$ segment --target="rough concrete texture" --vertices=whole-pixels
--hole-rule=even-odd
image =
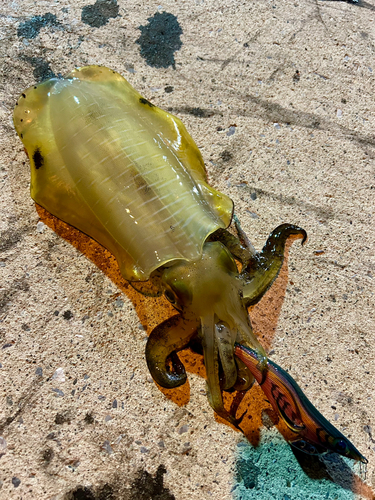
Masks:
[[[375,52],[374,1],[273,0],[166,2],[162,3],[106,0],[14,1],[1,3],[1,111],[0,328],[1,349],[0,498],[29,500],[106,499],[323,499],[374,498],[375,462],[374,194],[374,58]],[[86,64],[104,64],[123,74],[149,101],[180,116],[201,149],[212,185],[233,197],[239,218],[257,250],[261,248],[269,232],[282,222],[292,222],[306,228],[310,238],[304,248],[294,242],[281,275],[261,303],[249,311],[258,334],[275,362],[291,372],[313,404],[369,458],[367,473],[357,465],[333,456],[320,459],[294,454],[286,443],[287,430],[278,424],[260,388],[255,386],[240,404],[238,412],[248,409],[243,424],[250,445],[244,436],[216,418],[206,399],[202,358],[187,351],[181,356],[189,370],[189,383],[175,391],[160,390],[150,378],[144,358],[145,341],[154,326],[174,312],[164,299],[143,298],[121,279],[114,258],[93,241],[49,215],[29,198],[29,164],[12,124],[12,110],[20,92],[36,82]]]

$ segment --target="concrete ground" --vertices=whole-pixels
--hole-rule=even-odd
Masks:
[[[99,0],[13,1],[0,6],[1,42],[1,101],[2,149],[0,173],[0,386],[0,496],[1,500],[136,499],[368,499],[374,498],[375,460],[374,195],[374,88],[375,54],[374,1],[313,0],[150,2]],[[212,185],[232,197],[245,231],[259,250],[272,229],[284,221],[304,226],[310,237],[304,248],[294,242],[280,277],[259,305],[250,310],[255,329],[274,360],[294,377],[311,401],[369,459],[367,470],[335,456],[320,459],[293,454],[285,440],[286,430],[278,424],[261,390],[254,386],[238,408],[247,411],[243,426],[248,439],[215,416],[207,401],[202,358],[187,351],[181,356],[188,368],[189,383],[175,391],[160,390],[151,379],[144,358],[144,345],[151,330],[174,312],[164,299],[144,298],[122,280],[113,257],[100,246],[35,205],[29,195],[29,163],[12,124],[12,111],[19,94],[31,84],[87,64],[105,65],[123,74],[146,98],[180,117],[201,149]]]

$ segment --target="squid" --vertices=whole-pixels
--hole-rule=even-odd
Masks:
[[[154,282],[158,295],[163,294],[178,313],[156,327],[149,336],[146,348],[146,361],[153,379],[164,388],[174,388],[185,383],[187,375],[177,353],[192,344],[201,346],[206,370],[209,401],[214,411],[239,428],[240,422],[223,405],[223,391],[248,390],[256,379],[266,381],[261,385],[274,406],[276,399],[269,396],[269,380],[293,402],[297,418],[291,425],[309,427],[310,418],[317,415],[306,402],[294,383],[269,360],[266,352],[254,333],[247,308],[260,301],[278,275],[283,264],[286,243],[291,236],[306,240],[306,231],[294,224],[282,224],[272,231],[261,251],[257,252],[248,239],[235,215],[232,200],[209,185],[201,153],[181,121],[144,98],[117,72],[102,66],[87,66],[74,70],[63,78],[53,78],[24,90],[17,102],[14,112],[14,125],[29,157],[31,169],[31,195],[35,202],[57,217],[98,241],[116,257],[122,275],[137,290],[144,294],[144,282]],[[316,437],[304,432],[305,442],[313,446]],[[277,405],[277,410],[285,419],[291,416]],[[322,424],[327,433],[333,428],[325,419]],[[319,444],[324,449],[331,448],[327,440]],[[351,457],[361,461],[361,454],[352,452]],[[232,223],[235,231],[228,231]]]

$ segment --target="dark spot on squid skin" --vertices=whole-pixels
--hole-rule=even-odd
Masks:
[[[47,80],[56,76],[50,67],[49,63],[40,57],[34,57],[23,55],[22,59],[29,63],[33,68],[33,75],[36,81],[41,82]]]
[[[19,24],[17,31],[17,36],[21,38],[34,39],[39,35],[41,29],[46,26],[51,27],[62,29],[61,23],[57,20],[56,15],[50,13],[46,13],[43,15],[33,16],[33,17],[24,22]]]
[[[151,103],[151,102],[146,99],[142,97],[139,100],[140,103],[142,104],[147,105],[152,108],[153,107],[155,107],[155,105]]]
[[[44,159],[39,148],[40,147],[37,147],[34,152],[32,156],[33,161],[36,169],[38,169],[42,167],[44,163]]]
[[[83,7],[81,15],[81,20],[86,24],[92,27],[98,28],[107,24],[110,18],[117,18],[119,11],[119,7],[116,0],[96,0],[95,4]]]
[[[175,64],[174,53],[180,49],[182,45],[180,38],[183,32],[181,27],[178,22],[177,17],[170,13],[164,12],[162,13],[156,12],[153,17],[147,18],[148,24],[144,26],[139,26],[139,30],[141,31],[141,35],[136,42],[140,45],[140,54],[146,61],[149,66],[159,68],[165,68],[172,66],[175,70]]]

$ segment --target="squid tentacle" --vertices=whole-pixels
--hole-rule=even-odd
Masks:
[[[219,368],[217,347],[217,342],[215,332],[214,318],[212,314],[206,316],[201,318],[202,340],[204,355],[204,361],[206,372],[208,391],[209,403],[218,414],[224,409],[220,387],[219,376]]]
[[[204,354],[204,360],[207,378],[208,399],[211,406],[217,414],[238,428],[241,419],[235,419],[224,407],[219,377],[218,343],[216,335],[216,327],[213,314],[210,314],[201,318],[202,326],[202,339]]]
[[[302,246],[307,238],[307,234],[305,230],[297,226],[290,224],[282,224],[275,229],[270,235],[261,252],[257,254],[249,263],[245,269],[241,272],[240,277],[244,282],[243,294],[244,302],[247,307],[258,302],[270,287],[278,275],[282,266],[284,259],[285,246],[289,237],[293,235],[302,237]]]
[[[243,305],[240,311],[236,310],[233,303],[228,303],[227,306],[229,314],[232,318],[236,318],[236,323],[237,331],[236,335],[235,342],[251,347],[255,349],[259,358],[259,368],[262,372],[266,366],[267,360],[267,354],[263,346],[262,346],[254,332],[251,322],[250,316]]]
[[[186,318],[182,315],[178,314],[160,324],[153,330],[148,339],[146,346],[146,359],[149,370],[154,380],[160,385],[165,388],[174,388],[184,384],[187,378],[185,370],[176,353],[186,347],[199,326],[199,322],[190,318]],[[168,360],[172,360],[173,372],[169,367]]]
[[[215,332],[220,358],[220,359],[224,374],[223,389],[227,390],[233,387],[236,382],[237,378],[237,369],[236,364],[234,358],[234,339],[232,339],[232,334],[230,330],[226,324],[222,322],[215,324]]]
[[[233,387],[234,390],[239,391],[246,391],[250,389],[253,385],[255,381],[254,377],[246,365],[240,359],[236,357],[235,360],[237,367],[237,378],[236,382]]]

